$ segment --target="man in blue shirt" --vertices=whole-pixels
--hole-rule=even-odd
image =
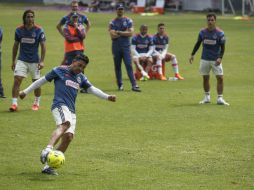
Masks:
[[[41,155],[41,163],[46,164],[41,173],[52,175],[58,175],[56,171],[52,168],[48,166],[46,162],[48,153],[53,150],[53,148],[61,138],[61,141],[56,149],[62,152],[65,152],[73,138],[75,131],[76,124],[75,103],[77,95],[79,89],[82,88],[86,89],[88,92],[93,94],[100,98],[110,101],[115,102],[117,97],[114,95],[109,95],[103,92],[99,89],[95,87],[91,84],[83,73],[89,61],[88,57],[82,54],[76,56],[70,66],[60,66],[53,69],[50,72],[33,83],[27,88],[19,93],[21,99],[25,98],[26,95],[35,89],[48,82],[54,81],[54,86],[55,86],[53,103],[51,109],[54,118],[56,123],[57,127],[53,132],[46,148],[42,150]]]
[[[152,54],[154,50],[154,46],[152,37],[147,33],[148,31],[148,26],[146,25],[141,25],[140,28],[140,33],[137,34],[132,37],[131,45],[131,49],[133,57],[134,64],[135,64],[141,73],[142,77],[139,79],[144,81],[150,79],[149,75],[148,74],[152,66],[153,61],[152,56]]]
[[[62,18],[58,24],[57,25],[57,29],[62,36],[65,37],[64,32],[62,27],[66,24],[71,21],[71,18],[74,13],[77,13],[78,15],[78,23],[79,23],[83,25],[84,25],[85,23],[86,27],[85,31],[87,34],[90,28],[91,24],[86,15],[85,15],[78,13],[79,7],[78,2],[77,0],[73,0],[71,4],[71,7],[72,11],[67,15],[63,17]]]
[[[1,47],[3,36],[3,31],[0,27],[0,98],[6,98],[4,94],[4,90],[2,84],[1,72],[2,68],[1,55],[2,51],[1,53]]]
[[[12,63],[12,69],[14,72],[14,82],[12,90],[12,106],[8,109],[12,112],[17,111],[18,107],[17,99],[19,94],[19,89],[23,79],[27,77],[28,74],[31,74],[33,82],[34,81],[40,78],[40,71],[44,66],[44,59],[46,51],[45,40],[45,35],[43,29],[39,26],[34,24],[34,19],[35,15],[34,11],[30,10],[26,10],[23,15],[23,25],[16,28],[15,35],[15,41],[13,46]],[[32,110],[36,111],[39,109],[39,105],[41,93],[41,89],[35,89],[34,96],[35,94],[35,100],[32,107]],[[39,44],[41,47],[41,53],[40,58],[38,52]],[[19,48],[19,54],[17,62],[16,59],[17,54]]]
[[[156,63],[157,66],[159,66],[158,71],[161,76],[162,74],[162,64],[166,64],[164,63],[167,62],[171,61],[171,64],[175,75],[174,78],[176,80],[184,80],[184,79],[179,73],[179,71],[178,62],[176,57],[177,56],[172,53],[168,52],[169,45],[170,39],[166,32],[166,27],[164,23],[159,23],[157,27],[157,31],[159,31],[153,36],[153,40],[155,48],[153,56],[154,56]],[[164,78],[165,80],[165,75]]]
[[[86,25],[85,30],[85,34],[87,34],[90,28],[91,24],[86,15],[85,15],[78,13],[79,7],[78,1],[77,0],[73,0],[71,3],[71,12],[67,15],[63,17],[62,18],[59,23],[58,23],[56,27],[60,34],[65,38],[66,36],[64,31],[64,27],[62,26],[65,26],[71,23],[72,17],[77,14],[78,20],[78,24],[85,25]],[[71,63],[73,58],[79,53],[84,53],[83,50],[81,51],[76,51],[71,54],[69,53],[66,57],[66,53],[62,62],[63,66],[64,65],[66,64],[66,59],[71,61],[69,62]],[[83,89],[81,89],[80,92],[83,93],[88,93]],[[83,45],[83,40],[82,43]]]
[[[127,72],[129,78],[132,86],[132,91],[137,92],[141,92],[141,91],[137,85],[136,82],[133,72],[131,56],[130,43],[130,37],[132,36],[133,32],[133,21],[129,18],[124,16],[124,8],[123,4],[117,4],[116,9],[117,13],[117,17],[110,22],[109,27],[109,31],[112,41],[112,50],[114,61],[115,72],[118,88],[118,90],[123,90],[122,74],[121,67],[122,60],[123,58],[124,62]]]
[[[217,80],[217,91],[218,95],[217,102],[218,105],[229,105],[223,98],[223,76],[222,59],[224,54],[225,46],[225,39],[224,32],[216,26],[216,17],[215,13],[207,13],[207,28],[202,29],[199,34],[198,39],[194,47],[189,60],[192,65],[192,61],[193,63],[195,53],[196,53],[202,42],[203,48],[202,55],[200,63],[200,73],[203,77],[203,86],[205,94],[204,99],[199,103],[201,104],[210,103],[210,91],[209,74],[211,69],[216,76]]]

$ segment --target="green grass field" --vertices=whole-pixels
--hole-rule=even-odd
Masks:
[[[254,190],[254,100],[254,86],[253,73],[254,69],[253,46],[254,20],[246,21],[233,20],[233,17],[218,17],[217,25],[225,31],[227,39],[226,52],[223,60],[225,76],[225,84],[224,97],[232,105],[228,107],[216,105],[216,82],[213,76],[211,82],[212,104],[199,106],[198,102],[203,98],[202,81],[198,71],[201,49],[197,54],[193,65],[188,64],[188,59],[200,29],[206,25],[205,14],[167,14],[162,16],[144,17],[138,15],[128,14],[134,21],[136,33],[140,24],[148,23],[150,33],[155,33],[157,24],[165,21],[171,40],[170,51],[176,54],[180,65],[180,72],[187,80],[174,82],[166,81],[156,81],[138,82],[142,90],[142,94],[130,91],[130,85],[124,68],[124,79],[125,91],[119,93],[116,88],[111,51],[111,42],[107,31],[107,27],[110,20],[115,17],[115,13],[87,14],[93,26],[86,39],[87,53],[92,60],[85,73],[93,84],[108,93],[117,95],[117,102],[113,103],[101,100],[91,95],[79,94],[77,101],[77,126],[76,135],[66,154],[66,165],[58,170],[59,176],[47,176],[40,173],[41,165],[39,159],[40,151],[46,146],[51,133],[55,126],[50,110],[51,103],[53,96],[53,84],[46,84],[43,88],[41,108],[37,113],[30,110],[33,100],[33,93],[24,100],[19,102],[19,112],[9,114],[8,109],[11,103],[11,89],[13,81],[13,75],[11,71],[11,55],[15,28],[22,23],[22,16],[24,9],[28,7],[4,5],[0,3],[0,25],[4,30],[4,37],[2,51],[2,77],[7,99],[0,99],[0,182],[2,190],[52,189],[120,190]],[[36,22],[44,28],[47,39],[47,53],[43,75],[59,64],[63,57],[63,39],[56,30],[56,24],[67,11],[54,11],[39,7],[36,11]],[[29,85],[31,79],[29,78],[22,83],[22,89]],[[172,75],[172,68],[167,64],[167,76]]]

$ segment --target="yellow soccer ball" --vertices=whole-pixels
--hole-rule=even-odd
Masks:
[[[60,166],[64,165],[65,161],[65,157],[63,153],[62,152],[57,150],[54,150],[50,152],[49,153],[47,156],[47,164],[51,167],[56,169],[62,167]]]

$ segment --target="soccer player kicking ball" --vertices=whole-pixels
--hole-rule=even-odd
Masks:
[[[76,56],[72,62],[71,66],[60,66],[53,69],[50,72],[33,83],[27,88],[25,90],[21,91],[19,95],[22,100],[26,95],[35,89],[41,86],[47,82],[54,80],[55,92],[52,106],[51,110],[56,123],[57,127],[53,132],[51,137],[47,146],[41,153],[41,162],[47,165],[42,169],[42,173],[53,175],[58,175],[56,171],[52,168],[48,166],[46,162],[48,153],[53,150],[53,148],[57,143],[61,139],[60,143],[56,149],[62,152],[65,152],[73,138],[75,130],[76,121],[75,108],[75,102],[79,88],[87,89],[88,92],[94,94],[100,98],[114,102],[116,101],[116,95],[109,95],[103,92],[99,89],[93,86],[82,72],[83,72],[89,62],[89,58],[82,54]]]

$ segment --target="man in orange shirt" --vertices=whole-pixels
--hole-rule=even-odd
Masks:
[[[64,60],[62,64],[65,65],[70,65],[75,56],[78,55],[83,54],[84,49],[84,45],[83,40],[84,40],[86,35],[85,28],[83,25],[78,22],[78,18],[79,18],[78,14],[75,12],[74,12],[71,17],[70,22],[69,22],[64,25],[63,32],[65,40],[64,45],[64,52],[65,50]]]

